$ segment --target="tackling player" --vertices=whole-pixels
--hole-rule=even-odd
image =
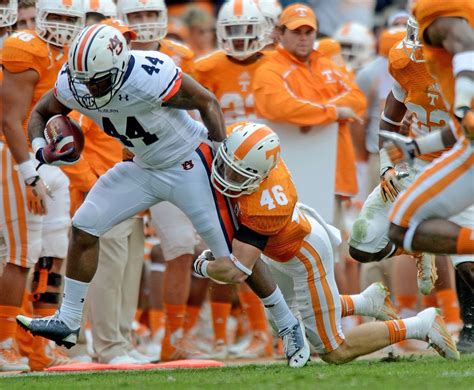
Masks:
[[[240,282],[251,276],[257,260],[263,254],[271,268],[279,275],[287,303],[292,306],[296,305],[303,321],[308,339],[323,360],[329,363],[341,364],[406,339],[428,340],[443,357],[458,361],[459,356],[454,343],[436,309],[429,308],[412,317],[401,320],[387,320],[396,316],[387,299],[388,293],[381,284],[372,285],[360,295],[340,296],[334,278],[334,251],[341,242],[339,232],[331,226],[327,225],[315,211],[297,203],[297,192],[288,170],[280,157],[280,144],[278,136],[267,126],[253,123],[248,123],[237,126],[220,147],[212,165],[212,184],[220,192],[230,198],[239,223],[232,245],[231,263],[222,259],[214,259],[210,251],[205,251],[195,262],[195,270],[198,274],[230,283]],[[341,315],[358,314],[375,316],[388,321],[367,323],[356,327],[344,335],[341,329]]]

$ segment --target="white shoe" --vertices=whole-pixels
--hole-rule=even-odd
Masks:
[[[370,301],[370,309],[368,309],[366,313],[356,313],[358,314],[375,318],[382,321],[398,319],[400,318],[391,303],[389,290],[382,282],[377,282],[372,284],[360,294]]]
[[[71,357],[75,362],[86,363],[92,363],[92,358],[90,355],[86,354],[81,354],[83,355],[78,355]]]
[[[303,328],[299,322],[292,327],[283,331],[279,335],[283,340],[283,346],[288,363],[289,366],[293,368],[300,368],[306,365],[310,358],[310,351],[309,344],[303,331],[304,327]]]
[[[217,340],[214,344],[214,345],[211,351],[206,353],[202,353],[202,354],[201,358],[206,359],[226,360],[227,359],[229,355],[229,351],[228,346],[225,342],[221,340]]]
[[[414,256],[416,260],[417,272],[417,277],[418,289],[420,293],[424,295],[428,295],[434,287],[436,281],[438,277],[435,262],[435,255],[426,253],[422,253]]]
[[[9,338],[0,343],[0,372],[19,371],[31,371],[27,360],[25,361],[18,352],[15,344],[12,338]]]
[[[151,357],[141,353],[135,349],[131,349],[133,350],[128,351],[128,355],[138,361],[142,364],[149,364],[153,362],[154,362],[158,361]]]
[[[138,364],[136,365],[143,364],[143,363],[139,361],[127,354],[126,355],[118,356],[110,360],[107,364],[111,365],[126,364]]]
[[[252,359],[266,357],[272,357],[268,350],[268,346],[270,342],[271,337],[270,333],[259,331],[252,331],[248,342],[245,346],[235,353],[236,358],[248,359]]]
[[[447,329],[444,321],[440,313],[439,309],[433,308],[428,308],[417,314],[417,317],[421,319],[429,328],[427,333],[426,340],[442,357],[452,360],[459,360],[460,356],[455,343]]]

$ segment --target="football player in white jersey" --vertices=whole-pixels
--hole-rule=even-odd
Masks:
[[[87,290],[97,268],[99,237],[121,221],[163,200],[171,201],[188,216],[201,236],[217,258],[229,258],[235,225],[231,209],[223,196],[212,188],[210,176],[213,153],[211,147],[203,142],[209,138],[216,143],[226,138],[223,116],[215,96],[181,71],[168,56],[156,51],[129,51],[125,39],[119,31],[112,27],[103,25],[92,25],[82,31],[70,47],[68,62],[60,72],[54,90],[45,94],[32,111],[28,129],[34,151],[39,160],[48,164],[74,163],[69,152],[58,153],[53,144],[46,144],[42,134],[47,120],[55,114],[68,114],[72,108],[88,116],[101,126],[106,133],[116,138],[135,154],[134,161],[118,163],[98,180],[73,218],[73,225],[68,257],[63,303],[54,316],[34,319],[17,315],[18,323],[35,335],[43,336],[69,348],[76,344]],[[288,318],[288,324],[282,324],[281,332],[290,327],[295,336],[287,339],[300,341],[287,346],[288,360],[305,347],[301,327],[294,327],[295,319],[282,298],[271,308],[281,316]],[[269,296],[278,289],[266,272],[255,272],[248,282],[261,298]],[[185,110],[198,109],[204,124],[193,120]],[[286,307],[282,316],[282,305]]]

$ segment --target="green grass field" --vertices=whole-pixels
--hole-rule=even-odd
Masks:
[[[299,370],[291,369],[280,363],[268,365],[231,366],[223,368],[195,370],[165,370],[68,374],[39,374],[19,375],[15,377],[0,377],[0,389],[47,389],[51,390],[76,388],[97,390],[130,388],[137,389],[151,388],[160,389],[227,389],[232,388],[259,389],[342,389],[346,388],[363,389],[401,389],[405,390],[422,389],[474,389],[474,355],[462,357],[460,362],[451,362],[435,357],[403,358],[397,361],[388,362],[376,361],[356,361],[343,366],[332,366],[317,362]]]

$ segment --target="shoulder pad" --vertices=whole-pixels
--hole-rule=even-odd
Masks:
[[[168,39],[164,39],[160,41],[160,45],[167,49],[174,54],[176,54],[180,56],[184,59],[190,60],[194,58],[194,53],[188,46]]]
[[[4,49],[8,48],[22,51],[37,57],[47,57],[49,52],[47,44],[37,36],[36,32],[29,30],[21,30],[13,33],[4,43]]]
[[[218,50],[211,53],[203,57],[202,57],[195,62],[195,67],[196,71],[205,72],[207,72],[211,70],[214,70],[219,63],[224,59],[227,58],[225,54],[222,50]]]
[[[389,67],[398,70],[406,68],[410,63],[411,62],[409,58],[408,58],[402,45],[402,44],[401,40],[399,43],[395,45],[390,49],[388,58],[389,60]]]

